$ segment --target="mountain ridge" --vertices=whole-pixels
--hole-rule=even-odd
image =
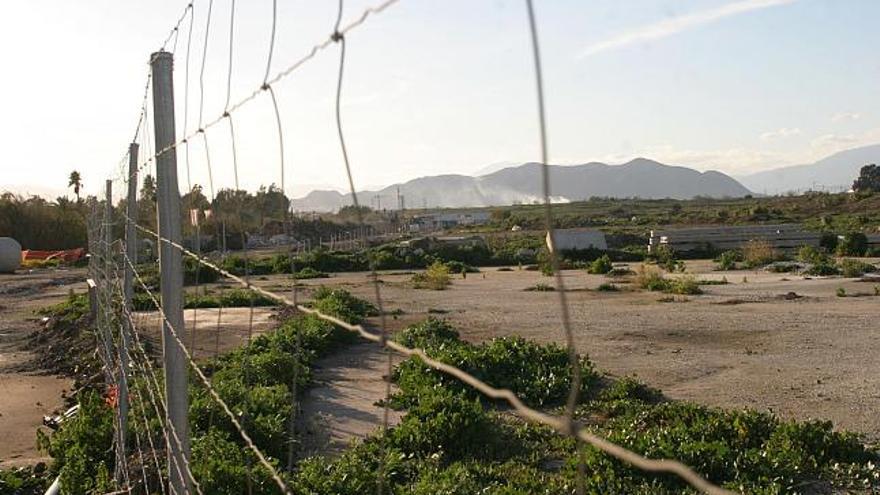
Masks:
[[[802,191],[822,186],[833,190],[848,189],[859,174],[861,167],[870,163],[880,163],[880,144],[874,144],[840,151],[810,164],[805,164],[782,167],[743,176],[737,178],[743,185],[757,192],[765,192],[771,194],[784,193],[790,191]]]
[[[594,196],[688,199],[697,196],[726,197],[740,197],[752,193],[732,177],[717,171],[700,172],[687,167],[663,164],[646,158],[636,158],[618,166],[595,162],[573,165],[551,165],[551,193],[553,202],[567,202],[587,199]],[[474,207],[506,205],[539,201],[543,198],[540,163],[528,162],[520,165],[508,167],[480,176],[449,174],[421,177],[376,190],[358,191],[359,204],[378,206],[372,201],[378,195],[383,206],[397,209],[397,190],[402,194],[407,207]],[[316,190],[303,197],[292,200],[294,209],[305,211],[333,211],[343,206],[353,204],[351,194],[343,194],[336,191]]]

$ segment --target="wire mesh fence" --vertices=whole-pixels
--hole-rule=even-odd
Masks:
[[[388,0],[367,8],[347,24],[343,24],[344,3],[339,0],[337,14],[327,36],[313,45],[302,57],[290,59],[276,47],[277,5],[273,0],[264,76],[258,86],[236,102],[232,99],[236,21],[235,0],[230,0],[225,96],[222,114],[211,118],[205,115],[205,69],[211,31],[221,22],[214,17],[214,1],[188,2],[158,52],[153,54],[132,142],[141,145],[128,148],[113,182],[119,189],[157,180],[154,212],[136,205],[114,213],[109,182],[103,210],[93,202],[89,223],[90,277],[96,281],[98,306],[96,344],[107,382],[115,401],[115,482],[119,493],[203,493],[198,473],[192,468],[188,413],[190,379],[221,414],[209,421],[227,421],[252,455],[244,460],[247,473],[263,470],[280,493],[294,493],[287,474],[296,470],[299,364],[295,364],[288,392],[292,400],[289,416],[285,418],[287,460],[273,457],[256,441],[254,419],[246,412],[231,406],[213,382],[207,364],[220,358],[219,342],[224,310],[222,299],[216,312],[215,344],[209,356],[197,356],[196,336],[203,328],[198,307],[191,308],[191,320],[184,319],[184,263],[194,265],[194,293],[204,295],[200,280],[209,273],[247,290],[247,343],[253,342],[256,299],[261,297],[346,330],[382,348],[386,356],[382,379],[385,383],[381,431],[388,430],[394,355],[419,358],[425,365],[460,381],[492,400],[505,402],[521,420],[542,425],[642,471],[675,475],[696,490],[711,494],[732,493],[715,485],[683,463],[670,459],[650,459],[613,443],[592,432],[575,416],[582,384],[580,360],[553,237],[553,211],[538,22],[532,1],[523,1],[532,53],[527,54],[533,66],[534,92],[529,95],[537,105],[544,218],[558,298],[559,321],[571,371],[570,388],[563,412],[557,415],[531,407],[511,390],[497,388],[453,365],[431,357],[424,349],[408,347],[389,337],[381,285],[374,263],[370,267],[374,300],[380,319],[375,330],[324,312],[300,301],[295,274],[281,290],[270,290],[252,281],[252,257],[243,231],[239,240],[244,262],[243,276],[223,267],[227,233],[211,232],[220,260],[202,253],[202,225],[207,215],[197,199],[202,190],[192,179],[190,147],[200,138],[208,180],[208,204],[215,204],[222,191],[216,188],[209,138],[223,142],[230,154],[235,191],[239,190],[239,164],[248,160],[237,152],[235,114],[265,94],[268,98],[277,135],[278,166],[249,171],[278,179],[283,193],[288,183],[282,110],[275,86],[312,60],[338,46],[338,64],[333,105],[339,153],[356,212],[362,212],[352,169],[356,167],[347,147],[343,111],[347,36],[357,29],[366,29],[371,18],[388,11],[403,0]],[[171,64],[182,27],[186,26],[182,132],[176,132]],[[205,8],[198,82],[197,119],[190,116],[190,69],[196,9]],[[160,293],[149,283],[137,254],[141,245],[137,238],[149,240],[159,254]],[[162,360],[158,362],[143,331],[150,323],[162,327]],[[158,319],[148,322],[144,312],[132,308],[134,290],[145,295]],[[378,493],[390,493],[386,461],[381,457],[375,474]],[[180,196],[177,185],[177,150],[183,151],[187,194]],[[583,494],[586,471],[581,455],[576,458],[575,492]],[[214,208],[210,214],[241,221],[242,209],[233,207],[229,210]],[[288,205],[281,230],[289,237],[296,237]],[[183,242],[181,219],[189,217],[190,246]],[[253,380],[250,363],[245,365],[243,387]],[[293,363],[300,363],[301,341],[296,340]],[[226,120],[229,134],[216,133],[214,128]],[[272,75],[273,66],[286,59],[286,67]],[[370,229],[359,213],[361,233]],[[286,250],[292,270],[293,245]],[[127,227],[124,242],[116,233]],[[255,491],[249,473],[247,491]],[[211,358],[202,364],[196,359]]]

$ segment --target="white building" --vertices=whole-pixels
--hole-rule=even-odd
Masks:
[[[604,233],[598,230],[583,228],[577,228],[573,229],[557,229],[553,231],[554,237],[555,247],[557,251],[594,249],[607,250],[607,243]],[[548,232],[546,241],[549,247],[550,240]]]

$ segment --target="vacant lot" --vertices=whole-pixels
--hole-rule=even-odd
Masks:
[[[880,418],[875,413],[880,407],[880,343],[876,337],[880,298],[874,296],[874,286],[880,283],[836,278],[806,278],[794,275],[749,271],[715,272],[708,261],[689,262],[687,270],[701,279],[728,280],[729,284],[704,286],[705,295],[676,297],[671,303],[664,294],[626,289],[629,284],[620,284],[620,292],[599,292],[594,289],[609,278],[572,270],[563,273],[578,351],[589,355],[600,369],[616,375],[635,375],[673,398],[732,408],[746,407],[773,411],[785,417],[830,419],[839,427],[860,432],[875,440],[880,438]],[[404,273],[381,274],[383,303],[387,312],[399,309],[404,313],[388,321],[394,330],[432,314],[452,320],[467,339],[478,341],[512,333],[540,341],[563,342],[558,293],[525,291],[538,283],[553,284],[553,279],[532,271],[500,271],[490,268],[462,279],[458,276],[447,291],[413,290],[408,282],[411,275]],[[376,299],[367,273],[340,274],[328,279],[308,280],[304,284],[341,286],[368,300]],[[279,286],[277,277],[260,282],[270,289]],[[841,286],[850,297],[836,297]]]
[[[36,431],[42,427],[43,415],[55,414],[63,409],[64,401],[63,395],[73,387],[72,379],[54,376],[36,365],[34,352],[26,348],[29,335],[39,328],[39,321],[34,310],[62,301],[69,290],[85,290],[85,270],[59,271],[51,270],[11,275],[6,274],[0,275],[0,432],[3,436],[0,446],[0,468],[33,464],[47,459],[36,448]]]

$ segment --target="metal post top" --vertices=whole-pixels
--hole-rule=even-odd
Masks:
[[[155,52],[151,54],[150,59],[151,64],[159,62],[163,62],[167,63],[173,61],[173,53],[162,50],[161,51]]]

